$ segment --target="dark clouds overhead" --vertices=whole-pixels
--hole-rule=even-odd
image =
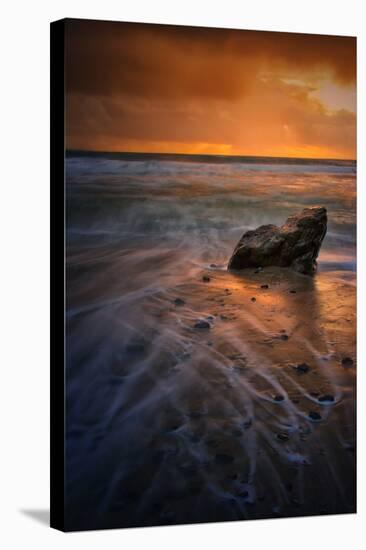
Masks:
[[[66,77],[68,101],[68,145],[72,147],[121,149],[130,147],[140,150],[162,146],[167,151],[170,142],[174,153],[180,142],[195,151],[195,144],[220,145],[233,153],[266,154],[272,149],[281,151],[275,137],[283,134],[284,151],[290,148],[331,151],[343,156],[354,151],[354,113],[328,112],[327,107],[312,97],[312,93],[325,79],[341,87],[354,88],[356,73],[356,43],[354,38],[297,34],[104,22],[69,20],[66,26]],[[344,136],[335,126],[343,120]]]

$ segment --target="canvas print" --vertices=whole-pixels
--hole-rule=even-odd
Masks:
[[[65,128],[65,408],[64,529],[73,530],[130,527],[351,513],[356,511],[356,41],[353,37],[81,20],[64,20]]]

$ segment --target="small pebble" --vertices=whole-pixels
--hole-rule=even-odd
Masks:
[[[251,299],[252,302],[255,302],[256,300],[255,296],[254,298],[253,296]]]
[[[294,367],[297,372],[302,374],[307,373],[310,369],[309,365],[305,363],[301,363]]]
[[[168,431],[175,431],[179,429],[180,427],[180,425],[176,424],[174,424],[168,428]]]
[[[280,402],[284,401],[284,396],[280,395],[275,395],[273,399],[275,400],[273,401]]]
[[[285,442],[289,440],[289,435],[285,433],[278,433],[276,436],[279,441]]]
[[[281,334],[280,337],[281,340],[287,341],[289,338],[290,337],[286,334]]]
[[[312,411],[309,412],[309,417],[311,420],[318,421],[322,419],[321,415],[318,412]]]
[[[180,298],[177,298],[174,300],[174,304],[177,306],[182,306],[186,303],[185,302],[184,300]]]
[[[325,394],[325,395],[320,396],[318,400],[320,402],[334,402],[334,396],[329,394]]]
[[[261,288],[264,289],[268,289],[269,287],[269,285],[268,284],[265,284],[261,285]]]
[[[210,329],[210,325],[207,321],[201,320],[199,321],[197,321],[194,326],[195,329]]]
[[[293,289],[289,291],[291,292],[289,293],[293,293],[293,294],[297,293],[297,291]]]
[[[348,368],[353,366],[353,362],[352,358],[348,357],[344,357],[346,358],[342,358],[341,364],[343,365],[341,366]]]
[[[202,278],[203,282],[208,282],[210,281],[210,277],[206,275],[205,274]]]
[[[213,263],[209,265],[211,266],[209,267],[213,268],[217,268],[218,267],[217,264]]]

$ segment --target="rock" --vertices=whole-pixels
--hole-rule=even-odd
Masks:
[[[263,225],[254,230],[247,231],[240,239],[228,263],[228,270],[239,270],[247,268],[259,268],[259,266],[272,266],[289,267],[300,273],[311,275],[316,271],[317,264],[316,259],[327,229],[327,213],[325,207],[305,208],[301,213],[289,217],[280,228],[274,225]]]
[[[285,433],[278,433],[276,436],[277,439],[282,442],[285,442],[289,440],[289,435]]]
[[[296,290],[292,289],[291,288],[290,293],[296,294],[298,292]]]
[[[261,289],[268,289],[269,287],[269,285],[267,284],[263,284],[262,286],[261,284]]]
[[[202,278],[203,282],[208,282],[210,281],[210,277],[206,275],[205,274]]]
[[[197,329],[210,329],[210,324],[206,321],[202,320],[198,320],[194,325],[194,328]]]
[[[341,361],[342,366],[346,368],[351,367],[353,366],[353,362],[352,358],[348,357],[343,357]]]
[[[254,273],[256,274],[260,273],[263,269],[262,267],[257,267],[259,268],[255,269]]]
[[[211,265],[210,263],[210,268],[217,268],[218,267],[217,264],[213,263]]]
[[[334,396],[329,394],[327,394],[320,396],[318,399],[319,402],[334,402]]]
[[[281,334],[280,337],[281,340],[287,341],[289,338],[290,337],[286,334]]]
[[[305,363],[301,363],[294,367],[294,368],[298,373],[303,374],[307,373],[310,369],[309,365],[308,365]]]
[[[284,401],[284,396],[279,394],[277,396],[276,394],[273,398],[274,401],[276,402],[280,402]]]
[[[186,303],[185,302],[184,300],[180,298],[177,298],[174,300],[174,304],[177,306],[182,306]]]
[[[321,415],[317,412],[313,411],[310,411],[309,414],[309,418],[312,420],[316,421],[320,421],[322,419]]]
[[[244,422],[243,425],[244,429],[247,430],[252,426],[252,421],[250,418],[249,420]]]
[[[255,302],[256,300],[255,296],[254,298],[253,296],[251,299],[252,302]]]

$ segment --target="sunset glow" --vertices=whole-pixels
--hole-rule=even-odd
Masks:
[[[72,20],[68,22],[66,38],[67,110],[67,148],[87,150],[297,157],[354,159],[356,155],[356,39],[344,37],[151,25],[142,25]]]

